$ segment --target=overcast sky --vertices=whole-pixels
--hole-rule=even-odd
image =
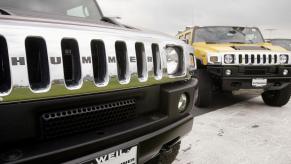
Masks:
[[[274,38],[278,37],[283,38],[291,38],[291,0],[97,0],[105,16],[118,16],[122,18],[120,21],[130,25],[150,29],[167,33],[171,35],[176,35],[177,31],[182,30],[187,26],[192,26],[197,25],[201,26],[210,25],[229,25],[252,26],[259,26],[266,38]],[[265,29],[276,29],[271,32]]]

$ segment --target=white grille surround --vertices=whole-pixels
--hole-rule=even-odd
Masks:
[[[257,66],[276,65],[291,65],[291,56],[290,52],[274,52],[270,51],[262,52],[257,52],[253,51],[255,52],[233,52],[221,53],[220,55],[222,60],[221,60],[223,65],[253,65]],[[234,57],[234,62],[229,64],[227,62],[226,64],[224,58],[225,56],[226,55],[233,55]],[[286,55],[288,56],[288,60],[287,63],[281,63],[280,60],[280,56],[282,55]]]

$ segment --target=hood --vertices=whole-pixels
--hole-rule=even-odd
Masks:
[[[117,25],[110,23],[101,21],[95,22],[74,21],[66,20],[51,19],[43,18],[28,17],[24,16],[6,15],[0,15],[0,22],[12,21],[15,22],[21,22],[25,25],[26,23],[34,26],[35,24],[39,24],[40,26],[44,26],[48,27],[53,26],[59,26],[73,28],[77,27],[78,29],[82,28],[83,31],[84,27],[86,29],[92,29],[94,28],[99,30],[102,31],[102,30],[107,31],[111,33],[118,34],[128,33],[131,34],[136,37],[146,37],[149,39],[159,39],[160,41],[165,40],[174,42],[185,45],[184,41],[179,40],[173,36],[164,33],[151,30],[142,28],[136,28],[131,26],[120,24],[121,25]]]
[[[251,52],[258,51],[258,52],[262,51],[266,52],[267,51],[273,52],[274,51],[281,51],[279,52],[286,51],[286,50],[278,46],[275,46],[269,43],[248,44],[217,44],[199,43],[194,43],[193,46],[197,49],[208,52],[213,52],[220,53],[225,52],[244,51],[253,51]]]

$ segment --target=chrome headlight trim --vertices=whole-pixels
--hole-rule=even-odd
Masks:
[[[221,65],[222,63],[222,59],[220,54],[208,54],[208,63],[210,64],[217,65]]]
[[[165,48],[166,65],[167,69],[167,73],[170,78],[176,78],[181,77],[186,75],[187,68],[189,68],[189,66],[188,62],[189,58],[188,54],[194,52],[188,52],[188,48],[173,44],[168,44]],[[187,60],[187,64],[186,62]]]
[[[166,53],[167,57],[166,55],[167,61],[167,69],[168,75],[175,75],[179,70],[179,65],[180,61],[178,52],[177,51],[175,48],[176,47],[167,47],[166,49],[167,55]]]

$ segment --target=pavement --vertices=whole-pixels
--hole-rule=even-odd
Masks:
[[[204,109],[195,109],[195,118],[192,132],[182,140],[181,150],[174,164],[291,164],[291,103],[281,108],[277,108],[266,106],[261,98],[254,95],[220,95],[212,108]]]

